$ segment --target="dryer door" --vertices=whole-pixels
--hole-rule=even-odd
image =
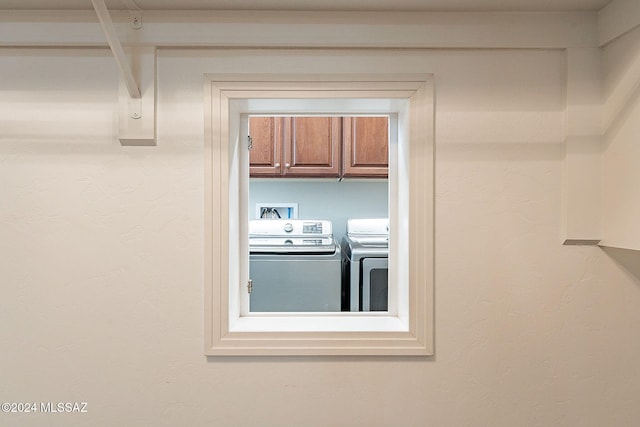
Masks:
[[[360,306],[363,311],[388,311],[388,258],[366,258],[361,261],[362,265],[362,275],[360,295],[361,297]]]

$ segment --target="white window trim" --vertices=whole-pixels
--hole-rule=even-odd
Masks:
[[[434,102],[433,77],[429,75],[272,75],[268,74],[205,75],[205,355],[433,355],[434,223]],[[399,312],[395,315],[363,315],[356,313],[337,313],[327,316],[299,313],[287,316],[241,316],[238,302],[244,268],[242,252],[246,250],[246,242],[237,238],[246,234],[240,214],[241,199],[238,195],[238,120],[232,120],[234,100],[272,99],[359,99],[368,98],[405,100],[408,107],[398,125],[408,139],[398,151],[398,164],[409,166],[397,170],[398,182],[405,182],[398,190],[398,198],[406,200],[407,209],[400,213],[393,211],[395,203],[390,200],[391,235],[405,236],[397,245],[407,250],[390,250],[390,275],[406,283],[405,301],[399,301]]]

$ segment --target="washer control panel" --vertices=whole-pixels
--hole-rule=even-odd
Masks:
[[[323,222],[319,221],[320,222],[305,222],[303,225],[303,234],[323,234]]]
[[[303,220],[281,219],[261,219],[259,220],[251,220],[249,226],[249,235],[254,237],[263,236],[315,236],[332,236],[332,226],[331,221],[323,220]]]

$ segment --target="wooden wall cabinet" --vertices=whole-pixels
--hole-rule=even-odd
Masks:
[[[250,117],[249,134],[252,139],[253,148],[250,152],[250,176],[257,177],[386,177],[388,173],[388,119],[384,117]]]
[[[285,117],[284,122],[284,164],[283,175],[291,176],[340,177],[340,169],[341,120],[337,117]]]
[[[340,177],[341,131],[341,119],[337,117],[251,117],[249,123],[249,134],[252,139],[252,148],[250,152],[250,176],[255,177]]]
[[[249,121],[249,135],[252,141],[252,148],[249,152],[250,170],[250,176],[276,176],[280,174],[281,165],[282,147],[283,117],[251,117]]]
[[[343,117],[343,177],[388,177],[389,130],[388,117]]]

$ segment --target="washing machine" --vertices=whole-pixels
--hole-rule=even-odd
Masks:
[[[327,220],[286,219],[261,219],[249,221],[249,266],[251,283],[250,304],[250,312],[341,312],[341,251],[333,236],[332,222]]]

